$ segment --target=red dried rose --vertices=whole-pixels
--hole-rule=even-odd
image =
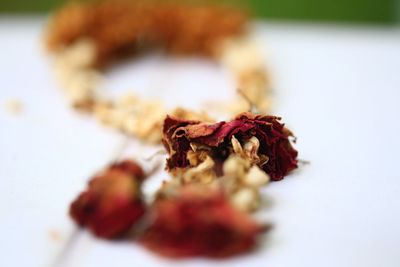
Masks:
[[[211,155],[215,161],[224,161],[232,152],[232,147],[231,140],[233,135],[240,143],[244,143],[252,137],[256,137],[260,142],[258,153],[269,161],[258,164],[260,168],[270,175],[272,180],[280,180],[291,171],[297,167],[297,159],[298,152],[293,148],[289,139],[293,134],[279,122],[281,118],[274,116],[269,116],[257,115],[250,113],[242,113],[233,120],[229,122],[220,122],[213,124],[209,124],[196,121],[181,120],[169,116],[164,120],[163,135],[163,143],[170,155],[167,164],[167,169],[182,168],[189,166],[189,162],[187,158],[187,154],[191,149],[190,143],[210,147]]]
[[[172,197],[162,197],[156,200],[152,208],[153,219],[145,233],[140,238],[140,242],[146,247],[156,253],[169,257],[177,258],[195,256],[215,257],[218,258],[231,256],[247,252],[255,248],[257,235],[267,230],[267,227],[259,224],[252,220],[250,216],[233,208],[230,203],[222,192],[211,190],[198,185],[196,187],[192,186],[183,186],[178,193]]]
[[[116,238],[128,232],[134,224],[141,218],[145,211],[145,205],[141,198],[141,193],[140,186],[144,178],[144,174],[140,166],[132,161],[126,160],[121,162],[113,164],[107,169],[97,175],[89,181],[87,189],[79,195],[77,199],[70,205],[70,215],[79,225],[87,227],[97,236],[105,238]]]

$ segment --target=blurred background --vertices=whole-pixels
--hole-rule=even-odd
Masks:
[[[253,14],[261,18],[283,20],[329,21],[363,23],[395,24],[400,22],[400,0],[301,0],[234,0],[232,1],[224,1],[228,3],[235,2],[244,4],[250,8]],[[55,8],[64,2],[63,0],[0,0],[0,13],[44,13]]]

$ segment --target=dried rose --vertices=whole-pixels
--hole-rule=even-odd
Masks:
[[[224,194],[220,191],[199,185],[183,186],[176,192],[174,196],[167,196],[159,197],[154,203],[151,211],[153,217],[149,227],[140,238],[140,242],[147,248],[156,253],[169,257],[177,258],[195,256],[215,257],[218,258],[231,256],[247,252],[255,248],[257,235],[267,230],[267,227],[259,224],[252,220],[247,214],[233,208]]]
[[[297,156],[298,152],[293,148],[289,139],[293,134],[281,123],[279,117],[271,116],[256,115],[251,113],[242,113],[233,120],[229,122],[220,122],[213,124],[209,124],[196,121],[180,120],[170,116],[165,119],[163,130],[163,143],[170,155],[167,161],[167,167],[170,171],[176,168],[185,168],[191,165],[186,155],[196,147],[206,147],[212,158],[217,162],[223,162],[231,153],[241,153],[245,156],[249,157],[252,163],[256,164],[270,176],[272,180],[280,180],[291,171],[297,167]]]
[[[132,161],[126,160],[111,165],[110,167],[97,175],[89,181],[87,189],[79,195],[77,199],[70,205],[70,215],[79,225],[87,227],[97,236],[105,238],[117,238],[128,232],[137,221],[141,218],[145,211],[145,205],[141,197],[140,185],[144,178],[144,174],[140,166]]]

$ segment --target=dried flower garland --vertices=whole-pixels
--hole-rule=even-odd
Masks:
[[[267,95],[269,84],[265,68],[258,51],[246,33],[246,16],[243,12],[226,7],[167,4],[156,4],[148,2],[108,1],[92,4],[71,4],[59,10],[53,17],[46,36],[47,49],[54,55],[57,75],[74,108],[90,112],[101,122],[147,142],[158,143],[162,141],[168,154],[166,169],[172,177],[162,183],[152,204],[144,202],[141,187],[148,177],[136,162],[127,160],[114,163],[91,179],[86,188],[70,205],[70,214],[77,224],[88,229],[96,236],[107,239],[132,238],[155,253],[174,258],[201,256],[216,258],[226,257],[251,251],[256,247],[258,236],[269,229],[269,225],[256,222],[248,213],[260,208],[260,188],[272,181],[279,181],[297,167],[297,151],[292,147],[293,135],[280,121],[280,117],[260,115],[247,112],[252,106],[264,115],[269,107]],[[163,48],[167,53],[204,55],[220,63],[234,73],[238,84],[238,98],[228,105],[228,112],[238,115],[231,121],[216,122],[206,114],[177,108],[169,112],[160,102],[144,100],[134,95],[125,96],[116,100],[108,99],[97,90],[102,79],[101,71],[114,62],[130,54],[154,47]]]
[[[156,143],[161,141],[161,131],[162,121],[167,113],[184,119],[211,120],[206,114],[190,111],[168,110],[159,102],[147,101],[135,96],[127,96],[117,100],[108,99],[98,90],[102,77],[101,71],[107,66],[129,54],[140,52],[145,48],[162,47],[167,53],[204,55],[220,63],[234,73],[238,84],[238,97],[234,102],[225,105],[232,114],[249,110],[249,101],[261,112],[267,111],[269,107],[268,95],[269,83],[265,67],[257,48],[246,34],[246,15],[240,11],[225,7],[172,4],[157,4],[141,1],[106,1],[95,4],[71,4],[62,8],[53,16],[46,35],[46,44],[49,51],[54,55],[56,74],[71,103],[75,108],[91,112],[101,122],[148,142]]]

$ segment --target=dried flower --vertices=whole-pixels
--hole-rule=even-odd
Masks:
[[[224,7],[175,4],[167,3],[159,4],[149,3],[149,1],[101,1],[100,3],[84,4],[68,4],[55,13],[50,23],[46,38],[47,47],[52,51],[56,51],[72,44],[82,38],[88,38],[96,44],[96,57],[93,63],[97,66],[102,66],[110,63],[114,60],[136,51],[144,45],[151,46],[158,45],[163,47],[169,52],[181,54],[198,54],[213,55],[216,51],[216,45],[225,38],[236,35],[242,32],[246,21],[246,16],[242,11],[231,8]]]
[[[132,161],[125,160],[111,165],[110,167],[97,175],[88,183],[88,188],[78,196],[78,198],[70,205],[70,215],[79,225],[87,227],[97,236],[105,238],[116,238],[128,232],[134,224],[141,218],[145,211],[145,206],[142,200],[140,186],[144,178],[144,174],[140,166]]]
[[[170,170],[189,167],[188,153],[193,150],[193,144],[207,147],[208,152],[215,162],[223,162],[233,153],[239,154],[258,166],[271,177],[271,180],[280,180],[291,171],[297,167],[297,151],[293,148],[289,139],[293,134],[279,122],[280,117],[257,115],[250,113],[242,113],[233,120],[229,122],[220,122],[212,124],[203,123],[199,121],[180,120],[169,116],[164,120],[163,135],[163,142],[170,156],[167,162],[167,168]]]
[[[202,186],[198,185],[185,186],[176,191],[171,195],[164,195],[156,200],[153,207],[152,212],[153,219],[149,227],[140,239],[141,243],[152,251],[165,256],[178,258],[191,256],[220,257],[232,256],[252,250],[256,244],[256,236],[268,228],[255,222],[246,214],[239,211],[232,207],[230,203],[222,192],[217,190],[213,190],[209,187]]]

